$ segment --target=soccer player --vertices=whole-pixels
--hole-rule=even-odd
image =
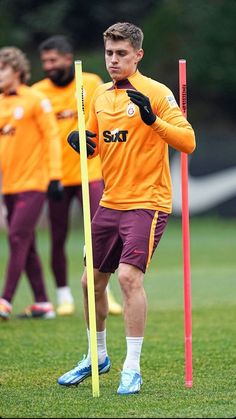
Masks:
[[[55,317],[55,313],[52,304],[48,301],[41,264],[36,245],[35,229],[46,197],[46,192],[55,197],[61,188],[60,180],[61,176],[61,153],[57,123],[49,101],[45,96],[26,85],[30,76],[30,65],[24,53],[16,47],[5,47],[0,49],[0,105],[0,164],[2,175],[2,184],[3,200],[6,210],[6,218],[8,227],[9,257],[6,273],[4,289],[0,301],[0,318],[9,319],[12,309],[12,301],[20,279],[21,274],[25,271],[33,291],[35,303],[27,308],[19,317],[32,318],[42,318],[47,319]]]
[[[58,305],[57,310],[58,315],[71,315],[74,311],[74,300],[69,285],[67,267],[67,259],[65,249],[66,240],[68,235],[69,223],[69,213],[73,200],[77,199],[82,209],[82,187],[81,182],[80,159],[69,146],[67,142],[68,133],[78,128],[77,115],[77,105],[75,95],[76,88],[75,83],[73,48],[71,44],[65,36],[61,35],[55,35],[42,42],[39,47],[41,61],[43,69],[47,77],[32,86],[44,93],[50,100],[58,122],[59,129],[62,148],[62,183],[64,188],[61,192],[61,199],[55,200],[49,199],[49,217],[51,236],[51,265],[56,284]],[[88,166],[91,218],[94,215],[103,192],[104,184],[102,178],[100,158],[98,156],[89,162]],[[95,89],[103,82],[97,74],[83,72],[85,112],[85,117],[87,121],[90,102]],[[121,314],[122,308],[116,301],[110,289],[108,289],[109,312],[112,314]]]
[[[170,146],[181,152],[190,153],[195,149],[195,136],[192,127],[182,114],[170,88],[140,73],[137,67],[144,54],[142,47],[143,33],[139,27],[127,22],[119,22],[109,27],[104,33],[105,57],[106,67],[112,81],[97,88],[91,106],[91,110],[86,132],[87,152],[89,158],[100,155],[105,185],[104,192],[98,209],[92,221],[92,234],[94,265],[95,298],[97,327],[98,365],[100,374],[108,372],[111,365],[107,350],[106,335],[107,302],[105,290],[111,274],[118,268],[118,278],[124,299],[124,318],[127,350],[117,394],[124,395],[138,393],[141,387],[142,379],[140,368],[140,358],[144,335],[147,311],[147,303],[144,285],[144,276],[154,252],[162,236],[172,209],[171,179],[169,166],[168,147]],[[68,386],[79,383],[91,374],[91,362],[86,267],[82,279],[86,324],[87,322],[88,348],[87,355],[76,367],[59,378],[57,383]],[[68,140],[72,147],[79,152],[78,131],[69,134]]]

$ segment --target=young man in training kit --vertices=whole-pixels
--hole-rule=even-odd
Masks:
[[[52,304],[48,301],[40,259],[37,251],[35,231],[46,197],[46,192],[52,195],[55,181],[60,189],[61,167],[61,151],[57,123],[50,102],[42,93],[38,92],[26,85],[30,76],[30,66],[25,54],[16,47],[5,47],[0,49],[0,105],[0,167],[2,174],[2,184],[3,200],[6,210],[7,233],[9,244],[9,256],[3,292],[0,301],[0,318],[7,320],[12,312],[12,303],[21,275],[25,272],[30,283],[34,295],[35,303],[26,308],[24,312],[17,317],[24,318],[42,318],[47,319],[56,317]]]
[[[145,328],[147,309],[146,295],[143,284],[146,270],[165,229],[172,208],[171,180],[169,166],[168,145],[181,152],[190,153],[195,149],[195,135],[191,126],[182,114],[170,89],[164,85],[141,74],[136,68],[144,55],[142,47],[143,34],[141,29],[129,22],[112,24],[104,33],[105,57],[106,67],[112,81],[97,88],[93,99],[86,134],[87,152],[90,159],[100,155],[105,188],[100,204],[92,223],[92,233],[97,330],[98,364],[100,374],[108,372],[111,364],[106,345],[106,332],[107,302],[105,290],[111,274],[118,268],[118,278],[123,295],[125,328],[127,351],[121,374],[120,382],[117,393],[123,395],[139,393],[142,382],[140,367],[140,358]],[[82,279],[88,340],[88,354],[76,367],[59,378],[57,383],[67,386],[78,384],[91,374],[91,364],[86,267]],[[69,135],[68,140],[72,147],[79,152],[79,133],[75,131]]]
[[[67,259],[65,249],[69,226],[69,213],[74,198],[78,200],[82,208],[82,187],[81,182],[80,159],[67,144],[67,137],[69,132],[78,128],[77,111],[77,105],[75,95],[76,89],[75,80],[73,51],[72,46],[66,37],[62,35],[55,35],[43,41],[39,47],[41,61],[43,69],[47,77],[39,82],[35,83],[33,87],[44,93],[50,100],[58,122],[59,129],[62,148],[62,180],[63,190],[57,190],[57,184],[55,184],[55,199],[49,198],[49,217],[51,236],[51,265],[57,288],[57,298],[58,302],[57,315],[69,315],[74,313],[74,300],[69,285],[67,267]],[[104,186],[102,178],[100,158],[98,157],[90,161],[88,167],[90,200],[91,218],[95,213],[102,195]],[[83,76],[85,109],[85,119],[87,120],[89,111],[90,101],[95,90],[102,82],[101,78],[96,74],[83,72]],[[123,308],[116,302],[110,289],[108,289],[109,312],[112,314],[120,314]]]

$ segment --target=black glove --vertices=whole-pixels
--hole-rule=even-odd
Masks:
[[[96,143],[93,141],[92,141],[90,137],[94,138],[95,136],[96,138],[96,134],[87,130],[86,131],[86,138],[87,152],[87,156],[92,155],[93,155],[96,147]],[[77,131],[72,131],[69,135],[67,139],[68,142],[74,150],[80,153],[79,134],[79,132]]]
[[[140,113],[142,119],[145,124],[150,125],[154,123],[156,119],[156,115],[153,113],[150,102],[149,98],[138,91],[128,89],[126,91],[131,101],[139,107]]]
[[[50,198],[55,201],[61,201],[63,197],[63,193],[64,189],[63,186],[59,180],[51,180],[48,186],[47,194],[49,198]]]

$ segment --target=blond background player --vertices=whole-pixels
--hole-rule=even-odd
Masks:
[[[61,167],[61,150],[57,123],[50,102],[42,93],[38,92],[26,85],[30,76],[30,65],[24,53],[16,47],[5,47],[0,50],[0,103],[0,167],[2,174],[2,184],[3,200],[6,210],[7,231],[9,243],[9,258],[6,271],[5,283],[0,304],[0,318],[8,319],[12,310],[12,302],[22,273],[25,272],[29,280],[34,295],[35,303],[29,306],[19,317],[34,318],[54,318],[55,314],[52,304],[49,302],[45,288],[42,268],[36,245],[35,229],[46,197],[46,191],[51,194],[55,182],[60,189]]]

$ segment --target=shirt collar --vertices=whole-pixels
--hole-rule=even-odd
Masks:
[[[136,72],[129,77],[125,79],[117,81],[118,82],[113,83],[113,84],[109,90],[118,89],[128,89],[133,88],[132,81],[140,74],[138,70],[136,70]]]

